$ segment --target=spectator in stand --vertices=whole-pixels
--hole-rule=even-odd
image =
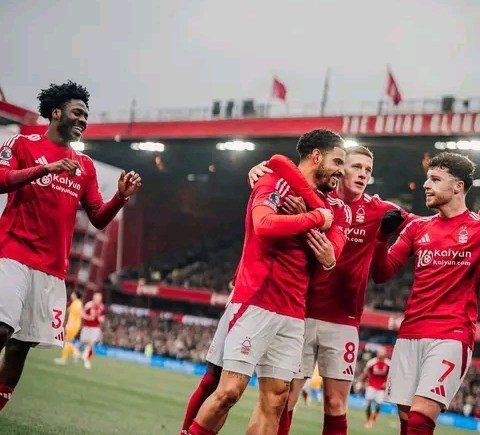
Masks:
[[[182,359],[186,359],[198,362],[204,362],[208,347],[214,333],[214,326],[186,325],[159,318],[139,317],[132,314],[117,314],[109,313],[104,323],[103,342],[108,345],[144,352],[149,343],[153,346],[153,353],[159,355]]]

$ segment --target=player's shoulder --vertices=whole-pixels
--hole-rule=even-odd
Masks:
[[[467,213],[467,218],[469,222],[470,222],[476,226],[480,226],[480,216],[479,214],[472,211],[469,211],[468,215]]]
[[[396,209],[399,210],[400,208],[398,205],[390,201],[382,199],[378,194],[372,195],[370,195],[366,193],[363,194],[363,199],[366,204],[373,208],[378,209],[385,212],[387,211]]]
[[[327,201],[334,211],[335,212],[341,213],[347,223],[351,224],[352,220],[352,214],[350,206],[348,205],[336,195],[329,194],[325,197],[327,197]]]
[[[438,214],[432,216],[418,217],[414,219],[406,225],[403,231],[404,232],[411,230],[422,228],[429,225],[430,224],[435,222],[438,218]]]
[[[265,185],[274,185],[281,180],[285,181],[275,173],[266,173],[258,179],[259,180],[255,183],[254,187]]]
[[[2,147],[13,148],[17,146],[26,145],[38,142],[42,140],[42,136],[38,134],[27,135],[18,134],[11,136],[4,140]]]
[[[375,365],[378,361],[377,357],[375,357],[371,359],[367,362],[366,366],[369,368]]]
[[[254,189],[267,188],[271,189],[278,193],[279,197],[285,197],[290,190],[290,187],[287,181],[274,173],[269,173],[262,176],[255,184]]]
[[[89,301],[85,303],[84,308],[86,310],[91,309],[93,305],[93,301]]]

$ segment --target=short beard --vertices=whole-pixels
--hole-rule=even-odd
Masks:
[[[441,197],[439,198],[435,198],[434,202],[431,206],[426,203],[427,208],[432,209],[437,209],[442,206],[448,203],[448,201]]]
[[[65,115],[64,115],[62,110],[62,113],[57,129],[60,136],[66,144],[76,139],[72,136],[72,127],[74,123]]]

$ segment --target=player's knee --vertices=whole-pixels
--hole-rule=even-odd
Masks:
[[[346,413],[346,399],[340,394],[329,394],[324,396],[324,408],[326,413],[330,415],[340,415]]]
[[[218,403],[220,408],[228,410],[237,403],[240,398],[242,394],[242,389],[235,385],[231,385],[233,386],[228,386],[214,392],[214,394]]]
[[[288,385],[284,385],[284,386],[273,389],[260,395],[260,404],[263,409],[276,414],[281,415],[284,409],[288,402],[289,396],[289,389]]]
[[[10,326],[2,322],[0,322],[0,350],[5,346],[12,335],[14,331],[14,329]]]
[[[272,410],[274,412],[279,416],[281,415],[286,405],[287,407],[288,405],[288,390],[287,392],[277,393],[271,396],[269,402],[269,406]]]

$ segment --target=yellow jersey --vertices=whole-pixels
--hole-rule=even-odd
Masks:
[[[68,321],[67,319],[66,329],[79,329],[81,325],[83,308],[83,304],[80,299],[76,299],[76,300],[72,302],[68,310]]]

